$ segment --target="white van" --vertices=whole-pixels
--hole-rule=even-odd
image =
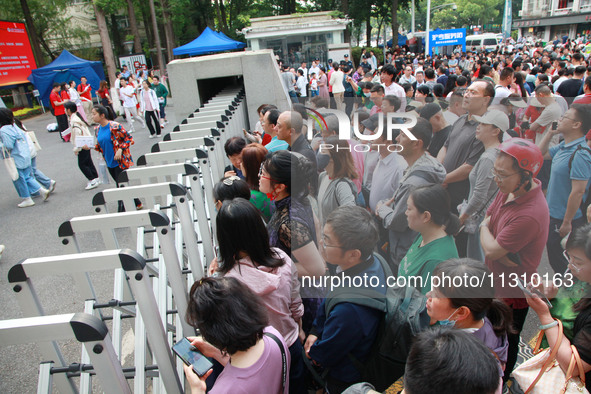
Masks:
[[[492,51],[496,49],[500,42],[496,34],[492,33],[483,33],[485,34],[474,35],[470,35],[466,37],[466,51]]]

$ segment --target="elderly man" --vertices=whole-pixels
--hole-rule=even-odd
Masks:
[[[559,120],[563,112],[560,106],[553,96],[550,88],[544,84],[539,84],[535,90],[535,101],[533,99],[531,104],[538,106],[535,102],[538,101],[541,107],[544,107],[544,109],[538,118],[530,125],[530,131],[535,132],[536,133],[535,142],[539,146],[544,136],[549,132],[553,122],[555,122]],[[542,189],[547,190],[550,176],[551,160],[544,160],[544,163],[537,178],[542,182]],[[549,142],[550,147],[558,145],[558,136],[554,135]]]
[[[306,157],[312,164],[315,171],[317,167],[317,161],[316,156],[304,134],[302,133],[303,123],[302,115],[295,111],[285,111],[280,114],[275,127],[276,134],[278,139],[286,142],[289,146],[288,150],[299,153]],[[317,179],[313,179],[313,189],[316,190],[317,183]]]
[[[446,169],[447,173],[444,183],[450,195],[452,212],[458,214],[457,207],[463,200],[468,198],[470,187],[468,177],[470,172],[484,151],[484,147],[480,141],[476,139],[475,133],[479,122],[473,117],[485,115],[494,96],[494,86],[486,81],[475,81],[466,91],[463,101],[463,106],[468,113],[460,117],[454,124],[446,141],[436,157]],[[460,233],[456,238],[456,242],[460,256],[466,256],[467,237],[466,233]]]

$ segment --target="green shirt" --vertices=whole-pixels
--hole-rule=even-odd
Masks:
[[[399,277],[404,277],[408,278],[421,276],[423,285],[421,290],[419,281],[415,279],[408,281],[411,285],[416,281],[416,288],[426,294],[431,288],[431,277],[436,267],[442,262],[452,258],[458,258],[458,254],[453,237],[450,235],[435,240],[421,247],[423,239],[421,234],[419,234],[400,263],[398,274]]]
[[[550,310],[552,317],[561,320],[563,324],[563,331],[566,337],[571,341],[573,337],[574,322],[579,313],[573,310],[573,306],[580,300],[587,295],[591,286],[586,282],[578,280],[576,277],[573,277],[574,284],[570,287],[560,287],[557,294],[551,301],[553,306]],[[541,347],[542,348],[548,348],[548,342],[544,336]]]
[[[164,106],[166,106],[167,101],[166,97],[167,97],[169,93],[166,87],[161,81],[158,85],[152,84],[151,86],[154,90],[156,94],[157,98],[164,98]]]
[[[261,213],[266,223],[269,221],[274,211],[274,204],[270,200],[266,194],[255,190],[251,190],[251,194],[250,201]]]

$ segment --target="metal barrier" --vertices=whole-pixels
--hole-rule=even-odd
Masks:
[[[156,182],[177,182],[183,184],[191,190],[192,204],[191,212],[195,213],[194,221],[196,220],[207,264],[215,257],[213,245],[215,240],[209,224],[209,219],[207,213],[207,206],[212,206],[214,203],[211,195],[204,196],[204,192],[203,187],[199,179],[199,169],[196,165],[187,163],[177,163],[158,166],[130,168],[121,173],[118,179],[119,183],[127,186],[132,182],[138,182],[143,185],[150,184]]]
[[[33,282],[37,278],[52,274],[84,273],[121,268],[129,278],[128,282],[132,290],[137,307],[146,329],[147,339],[158,366],[159,378],[168,393],[181,393],[182,389],[164,327],[159,315],[159,310],[150,281],[144,258],[135,251],[127,249],[84,253],[28,259],[12,267],[8,274],[8,280],[12,285],[18,302],[24,315],[28,317],[44,315],[43,309],[39,301]],[[56,341],[40,344],[42,356],[48,360],[63,360]]]
[[[96,373],[104,392],[116,394],[132,394],[112,345],[106,324],[99,319],[84,313],[77,313],[24,318],[0,321],[0,342],[4,345],[30,344],[33,337],[42,349],[47,345],[52,346],[59,340],[77,340],[84,345],[92,365],[79,365],[79,371],[83,370]],[[53,379],[61,393],[77,393],[75,382],[67,376],[67,372],[73,373],[72,369],[63,365],[55,367],[55,358],[51,357],[47,361],[42,363],[40,367],[40,376],[37,393],[50,393]]]

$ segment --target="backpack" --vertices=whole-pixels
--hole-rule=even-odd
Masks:
[[[586,213],[588,208],[591,203],[591,187],[587,195],[587,198],[581,201],[580,209],[583,215],[584,220],[587,221],[586,218]],[[591,153],[591,149],[590,149],[586,147],[581,144],[577,146],[577,147],[571,156],[568,163],[569,173],[570,173],[575,156],[576,155],[578,151],[582,150],[587,151],[590,155]],[[591,179],[588,181],[591,182]]]
[[[426,297],[413,287],[395,287],[388,287],[385,295],[372,289],[362,288],[337,288],[330,293],[325,302],[325,312],[327,317],[334,307],[340,303],[347,302],[376,309],[385,312],[379,327],[375,342],[371,348],[366,360],[362,362],[349,353],[348,357],[360,373],[363,381],[371,383],[377,391],[383,392],[404,374],[406,360],[414,337],[428,327],[430,322],[426,307]],[[390,268],[384,259],[379,254],[373,253],[383,268],[386,277],[393,277]]]

